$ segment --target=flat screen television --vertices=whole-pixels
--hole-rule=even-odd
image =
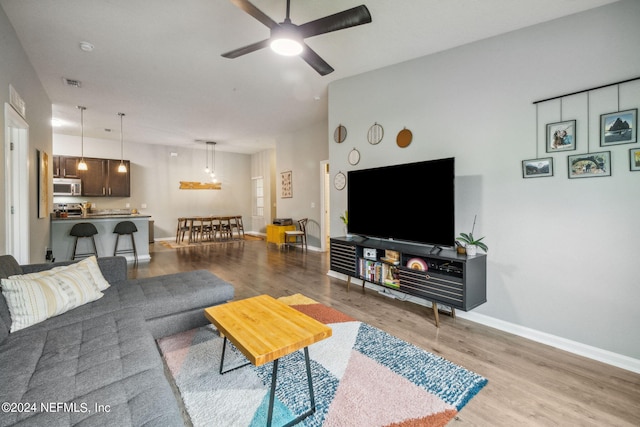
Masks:
[[[367,237],[415,242],[435,246],[455,246],[455,215],[454,202],[455,158],[441,159],[352,171],[348,172],[348,233]]]

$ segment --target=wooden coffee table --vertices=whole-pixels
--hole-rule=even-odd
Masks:
[[[223,347],[220,365],[220,375],[250,364],[257,366],[273,361],[272,379],[268,413],[267,425],[271,426],[276,385],[278,362],[280,358],[300,349],[304,349],[306,367],[311,406],[309,410],[290,422],[286,426],[294,425],[315,412],[315,403],[308,350],[308,346],[331,336],[332,332],[331,328],[320,322],[267,295],[259,296],[211,307],[204,310],[206,318],[224,335]],[[223,371],[224,360],[227,340],[231,341],[249,361],[249,363]]]

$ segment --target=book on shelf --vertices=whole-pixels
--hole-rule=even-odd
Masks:
[[[385,254],[384,257],[381,257],[381,260],[388,263],[392,264],[397,265],[400,263],[400,255],[398,251],[390,250],[385,250]]]

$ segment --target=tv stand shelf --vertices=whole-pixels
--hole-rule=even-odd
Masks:
[[[432,246],[378,239],[337,237],[330,240],[330,266],[331,270],[347,275],[347,290],[353,278],[361,279],[364,291],[365,281],[432,302],[437,326],[439,326],[437,303],[451,307],[453,315],[455,308],[468,311],[486,302],[486,255],[467,256],[458,254],[455,250],[445,249],[434,251]],[[386,257],[386,251],[395,251],[397,259]]]

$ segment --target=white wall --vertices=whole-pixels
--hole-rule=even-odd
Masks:
[[[2,204],[0,211],[0,254],[4,254],[6,246],[5,235],[6,223],[4,201],[5,203],[5,159],[4,104],[9,102],[9,85],[13,85],[26,103],[26,120],[29,126],[28,169],[29,183],[29,200],[30,262],[43,262],[45,257],[45,250],[48,245],[50,225],[49,218],[39,219],[37,208],[37,172],[36,149],[51,155],[52,142],[50,121],[51,117],[51,103],[35,72],[21,46],[14,31],[1,7],[0,9],[0,108],[2,112],[0,116],[0,176],[2,180],[0,186],[0,200]],[[49,192],[53,191],[50,185]]]
[[[182,216],[215,215],[242,215],[249,226],[251,215],[251,156],[240,154],[216,151],[216,174],[222,185],[222,190],[179,190],[180,181],[207,182],[207,176],[204,172],[205,164],[205,149],[177,147],[149,144],[125,143],[124,157],[131,161],[131,197],[125,198],[102,197],[90,198],[55,198],[59,202],[88,200],[96,204],[97,209],[124,208],[127,202],[131,208],[137,208],[143,213],[151,215],[155,223],[155,239],[161,239],[175,236],[177,218]],[[86,157],[111,158],[120,158],[119,142],[84,137],[84,153]],[[53,140],[53,150],[55,154],[76,156],[80,154],[80,138],[55,134]],[[171,151],[177,153],[175,157],[170,155]],[[147,208],[142,208],[142,204],[146,204]]]
[[[469,231],[477,213],[476,235],[485,235],[488,246],[488,302],[473,311],[485,317],[607,351],[640,362],[640,309],[640,280],[637,275],[640,199],[640,172],[629,171],[629,148],[639,148],[639,143],[599,148],[599,114],[616,111],[616,87],[592,92],[588,117],[585,94],[565,99],[562,118],[578,120],[577,151],[545,154],[544,123],[559,121],[559,103],[541,104],[537,137],[534,101],[639,76],[640,1],[625,1],[336,82],[330,85],[328,130],[331,134],[340,122],[348,128],[348,139],[341,145],[329,140],[330,160],[333,172],[454,156],[456,160],[456,233]],[[610,150],[612,154],[612,174],[611,178],[567,179],[567,155],[589,151]],[[554,156],[555,176],[548,178],[522,179],[521,160]],[[620,87],[620,109],[640,107],[640,80]],[[332,234],[337,235],[342,228],[339,216],[346,206],[347,191],[332,191]],[[367,129],[376,121],[384,126],[385,136],[381,144],[372,147],[366,140]],[[395,145],[396,134],[406,126],[413,132],[413,142],[404,150]],[[361,161],[355,168],[347,164],[347,152],[355,146],[361,151]],[[421,187],[427,202],[428,183],[416,183],[417,192]],[[587,119],[590,139],[587,148]]]
[[[328,159],[327,134],[326,122],[320,122],[315,125],[291,134],[279,136],[276,140],[276,183],[277,217],[291,218],[295,221],[304,218],[308,218],[307,229],[308,246],[316,248],[321,247],[320,240],[322,215],[321,211],[322,199],[320,174],[321,168],[320,161]],[[293,198],[280,198],[281,192],[280,172],[292,170]]]

